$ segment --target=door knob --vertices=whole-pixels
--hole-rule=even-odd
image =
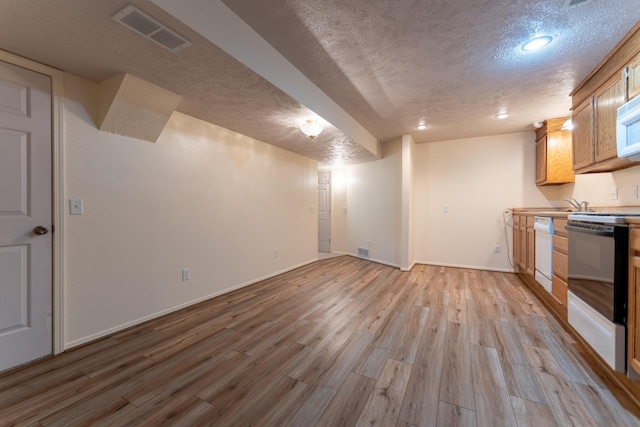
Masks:
[[[33,230],[33,232],[37,235],[44,235],[48,233],[49,231],[49,229],[43,226],[36,226]]]

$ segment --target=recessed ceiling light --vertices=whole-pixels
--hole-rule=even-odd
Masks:
[[[509,116],[508,115],[507,113],[501,113],[497,115],[494,117],[501,120],[503,119],[505,119]]]
[[[551,36],[542,36],[531,39],[522,45],[522,50],[527,51],[534,51],[542,48],[550,44],[553,39]]]

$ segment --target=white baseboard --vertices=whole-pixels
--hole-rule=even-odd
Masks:
[[[423,261],[416,261],[415,264],[428,265],[447,267],[457,268],[461,268],[479,270],[490,271],[511,273],[515,273],[514,269],[497,268],[493,267],[479,266],[468,265],[447,263],[443,263]]]

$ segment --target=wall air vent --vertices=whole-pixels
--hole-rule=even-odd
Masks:
[[[132,5],[128,5],[112,16],[114,20],[131,29],[141,35],[173,52],[177,52],[191,45],[192,43],[136,7]]]
[[[368,248],[358,247],[358,257],[363,258],[369,259],[369,250]]]
[[[562,9],[564,11],[588,4],[593,0],[564,0],[564,3]]]

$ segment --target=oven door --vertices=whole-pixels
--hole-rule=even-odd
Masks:
[[[569,233],[568,268],[568,288],[576,296],[610,321],[619,324],[626,324],[627,275],[626,268],[628,256],[628,233],[628,228],[623,226],[570,223],[566,226]]]

